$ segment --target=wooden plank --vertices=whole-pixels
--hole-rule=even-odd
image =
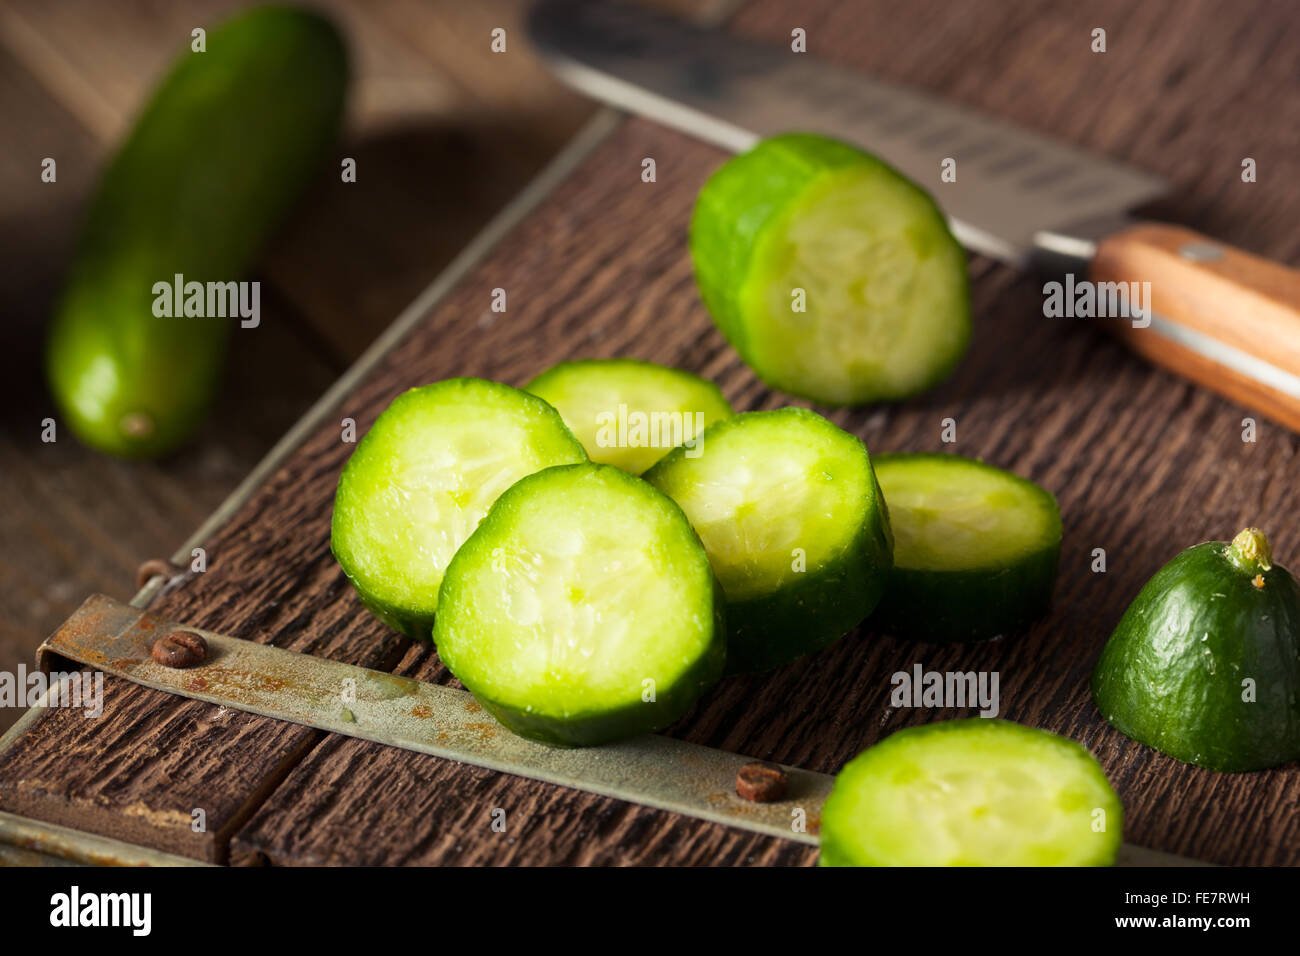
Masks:
[[[1181,546],[1256,522],[1272,531],[1280,556],[1300,550],[1300,492],[1290,480],[1300,438],[1262,421],[1257,443],[1241,442],[1242,409],[1151,369],[1090,327],[1042,318],[1039,283],[978,259],[974,263],[977,344],[952,381],[921,398],[895,406],[830,413],[875,450],[941,450],[941,418],[957,419],[956,451],[1022,472],[1059,494],[1066,530],[1060,581],[1052,614],[1017,638],[967,648],[913,645],[861,631],[821,654],[768,675],[725,680],[670,732],[691,740],[828,771],[893,729],[955,714],[890,708],[890,675],[913,668],[998,671],[1003,716],[1070,734],[1096,751],[1125,800],[1127,837],[1134,842],[1224,863],[1300,863],[1300,819],[1290,812],[1298,768],[1230,777],[1179,764],[1127,741],[1102,723],[1088,699],[1085,679],[1106,636],[1142,582]],[[1295,261],[1299,160],[1272,104],[1299,91],[1300,73],[1269,75],[1270,91],[1221,89],[1244,62],[1294,61],[1295,31],[1268,4],[1178,7],[1187,32],[1160,32],[1170,6],[1108,2],[1081,12],[1066,4],[848,6],[759,0],[737,20],[737,30],[778,40],[804,25],[813,51],[1129,158],[1180,182],[1180,197],[1167,205],[1198,227],[1285,261]],[[267,746],[281,731],[241,744],[215,726],[169,739],[167,773],[144,761],[118,767],[157,732],[121,736],[113,750],[73,725],[80,716],[54,712],[0,759],[0,808],[22,800],[30,813],[47,818],[92,782],[102,796],[103,826],[117,827],[130,806],[159,818],[187,809],[182,779],[202,766],[207,746],[238,754],[244,771],[206,779],[224,789],[224,826],[252,813],[232,841],[232,858],[244,862],[718,862],[809,862],[805,850],[766,845],[740,848],[733,834],[634,807],[600,808],[587,797],[353,741],[328,740],[288,774]],[[721,154],[645,121],[624,124],[559,191],[462,282],[338,410],[364,428],[402,387],[452,374],[480,374],[518,383],[561,356],[631,354],[697,370],[716,379],[740,407],[772,407],[785,401],[760,387],[713,330],[694,293],[683,238],[694,192]],[[301,448],[216,537],[219,564],[160,599],[158,611],[199,625],[351,660],[395,659],[402,647],[371,622],[347,590],[326,549],[332,480],[349,450],[330,421]],[[495,845],[484,820],[497,805],[522,824]],[[154,705],[140,689],[115,687],[122,713],[147,714]],[[1270,176],[1248,185],[1236,178],[1244,143]],[[1101,22],[1109,29],[1110,53],[1085,57],[1090,29]],[[491,288],[510,291],[506,315],[486,311]],[[579,849],[564,835],[585,825],[600,847]],[[639,182],[639,160],[658,159],[658,183]],[[447,680],[432,661],[408,661],[424,679]],[[155,704],[181,721],[196,704],[172,701]],[[1230,120],[1200,107],[1237,96]],[[1096,547],[1108,551],[1104,575],[1089,569]],[[279,787],[258,804],[257,781]],[[48,752],[80,755],[55,767]],[[1225,120],[1237,140],[1221,145]]]

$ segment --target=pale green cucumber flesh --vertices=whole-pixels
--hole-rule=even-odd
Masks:
[[[768,668],[828,645],[859,623],[879,600],[890,551],[888,518],[878,495],[867,451],[860,441],[809,410],[790,408],[775,411],[744,413],[710,427],[701,437],[699,457],[687,457],[685,448],[674,451],[648,472],[645,479],[678,502],[702,539],[728,602],[730,670]]]
[[[524,388],[554,405],[594,462],[613,465],[638,476],[678,445],[691,444],[707,425],[730,416],[733,411],[716,385],[691,373],[635,359],[606,359],[566,361],[537,376]]]
[[[965,256],[931,197],[882,162],[847,145],[802,133],[769,139],[725,165],[703,188],[692,222],[692,252],[703,299],[726,336],[765,382],[781,390],[831,404],[855,404],[906,397],[933,385],[949,373],[966,350],[970,336],[970,296]]]
[[[876,474],[889,509],[895,541],[894,564],[887,590],[873,621],[877,629],[899,636],[940,641],[990,639],[1021,628],[1049,606],[1059,555],[1062,523],[1054,496],[1032,482],[984,463],[952,455],[930,454],[884,454],[874,458]]]
[[[407,391],[393,402],[364,437],[343,470],[336,495],[331,533],[333,552],[369,608],[409,636],[428,640],[443,574],[458,548],[472,533],[499,495],[520,478],[549,466],[585,461],[585,453],[554,410],[539,398],[501,384],[475,379],[453,379]]]
[[[1081,866],[1112,864],[1122,840],[1123,809],[1097,760],[1080,744],[1048,732],[999,720],[976,718],[900,730],[855,758],[838,775],[822,812],[821,864],[831,866]]]
[[[434,635],[441,659],[462,683],[506,726],[522,735],[561,745],[587,745],[662,728],[677,718],[720,675],[726,653],[715,586],[706,554],[678,506],[649,485],[609,465],[585,464],[550,468],[520,481],[504,494],[454,558],[443,581]]]
[[[1059,543],[1061,533],[1060,516],[1053,496],[1025,479],[981,462],[953,455],[931,454],[882,454],[874,457],[875,470],[894,520],[896,566],[917,570],[956,571],[1005,567]]]

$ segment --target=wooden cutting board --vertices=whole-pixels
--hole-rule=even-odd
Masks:
[[[1256,523],[1271,534],[1279,560],[1300,565],[1299,437],[1260,418],[1255,442],[1242,441],[1245,410],[1142,364],[1086,322],[1043,319],[1040,282],[984,259],[972,260],[976,321],[973,350],[949,383],[904,405],[824,412],[876,450],[943,450],[984,459],[1032,478],[1057,494],[1066,528],[1054,610],[1024,634],[976,647],[909,644],[861,629],[824,652],[776,672],[722,681],[668,734],[828,773],[897,728],[971,713],[890,708],[891,674],[912,669],[998,671],[1003,717],[1070,735],[1097,753],[1124,801],[1129,842],[1227,864],[1300,863],[1300,767],[1228,776],[1181,764],[1131,742],[1104,724],[1090,702],[1086,679],[1108,634],[1145,579],[1182,547]],[[723,154],[644,120],[616,120],[528,216],[474,263],[321,420],[207,541],[208,571],[178,580],[151,604],[159,614],[203,628],[434,681],[451,681],[435,654],[390,633],[361,608],[327,549],[331,501],[338,472],[353,447],[341,440],[341,419],[352,417],[362,432],[403,388],[454,375],[478,375],[518,384],[563,357],[629,355],[691,369],[717,381],[738,409],[788,404],[755,380],[713,328],[694,290],[685,233],[694,194]],[[0,809],[210,861],[238,863],[813,864],[813,848],[177,698],[109,678],[102,718],[53,709],[32,722],[0,758]],[[1291,265],[1300,263],[1300,134],[1289,120],[1300,101],[1300,25],[1282,4],[1090,3],[815,2],[752,0],[730,28],[786,46],[793,27],[807,30],[809,54],[915,86],[1161,173],[1177,183],[1176,199],[1153,211]],[[1108,52],[1091,53],[1091,30],[1107,29]],[[640,182],[642,158],[656,158],[657,183]],[[1258,182],[1240,182],[1241,160],[1256,159]],[[507,312],[489,311],[494,288],[507,289]],[[956,420],[956,444],[941,442],[942,419]],[[495,809],[506,810],[506,833],[492,829]],[[1092,570],[1095,548],[1106,551],[1105,573]],[[193,830],[194,809],[204,810],[205,829]],[[505,733],[484,717],[483,734]]]

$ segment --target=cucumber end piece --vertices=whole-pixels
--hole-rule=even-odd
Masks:
[[[1178,553],[1146,583],[1125,612],[1104,647],[1091,678],[1092,697],[1102,717],[1125,736],[1178,760],[1220,772],[1264,770],[1300,759],[1300,617],[1300,587],[1287,569],[1271,561],[1267,571],[1259,563],[1268,547],[1251,533],[1238,536],[1246,554],[1233,556],[1236,543],[1204,542]]]
[[[906,398],[932,387],[951,373],[968,348],[971,335],[971,301],[965,253],[953,237],[939,208],[924,190],[875,157],[838,142],[810,134],[789,134],[765,140],[716,171],[702,190],[692,219],[691,249],[702,298],[723,333],[761,379],[776,389],[835,406]]]

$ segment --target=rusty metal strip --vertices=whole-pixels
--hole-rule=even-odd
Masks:
[[[763,804],[745,802],[733,792],[737,771],[752,758],[653,734],[602,747],[568,750],[533,743],[506,731],[464,691],[182,626],[205,637],[209,655],[201,665],[183,670],[155,664],[150,653],[156,639],[181,625],[106,597],[93,596],[38,651],[38,663],[47,674],[74,662],[165,692],[315,728],[586,791],[767,835],[817,845],[821,808],[834,780],[830,775],[785,766],[789,787],[785,800]],[[1120,863],[1143,866],[1186,865],[1192,861],[1126,845]]]
[[[45,865],[140,866],[170,866],[203,867],[212,864],[61,826],[29,819],[0,810],[0,865]]]
[[[787,799],[762,805],[742,800],[733,793],[737,771],[751,758],[660,736],[646,736],[615,745],[584,749],[559,749],[528,741],[503,729],[467,692],[187,627],[182,628],[204,636],[209,655],[201,665],[184,670],[154,663],[150,650],[157,639],[180,625],[104,596],[93,596],[38,650],[37,662],[45,672],[66,670],[70,661],[161,691],[332,732],[582,790],[815,845],[820,808],[833,780],[827,775],[790,767]]]

